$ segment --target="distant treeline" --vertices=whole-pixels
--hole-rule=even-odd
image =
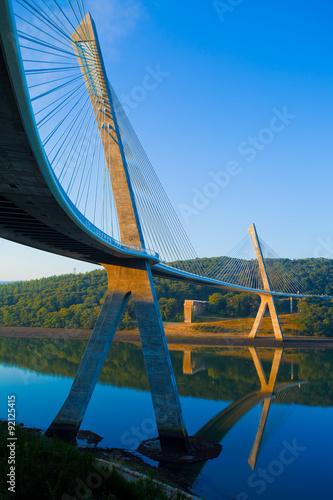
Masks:
[[[62,328],[93,328],[105,296],[107,281],[105,270],[97,270],[86,274],[54,276],[25,282],[16,282],[0,286],[0,325],[7,326]],[[209,287],[156,278],[155,285],[163,321],[183,321],[183,304],[185,299],[207,300],[210,304],[210,313],[222,317],[254,317],[259,305],[259,297],[254,294],[230,292],[226,290],[217,291]],[[306,259],[298,260],[278,259],[277,265],[292,269],[293,273],[298,279],[302,289],[310,290],[315,294],[333,295],[333,261],[326,259]],[[333,335],[333,304],[329,301],[312,301],[309,306],[303,301],[300,307],[300,329],[314,335]],[[130,300],[120,325],[121,329],[131,329],[135,324],[135,316],[133,304]],[[289,312],[289,299],[276,300],[279,313]],[[207,268],[217,261],[217,257],[200,259],[203,268]],[[316,317],[315,325],[310,322],[312,316]],[[322,318],[325,320],[323,329]]]

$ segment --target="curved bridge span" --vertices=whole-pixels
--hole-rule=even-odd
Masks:
[[[121,243],[101,231],[80,214],[63,191],[51,171],[39,140],[24,81],[24,77],[17,51],[11,42],[10,33],[10,25],[2,20],[1,30],[0,77],[0,159],[1,163],[0,184],[0,237],[38,249],[95,264],[104,263],[118,265],[131,265],[133,259],[148,259],[151,264],[153,275],[173,279],[178,279],[219,288],[229,288],[236,291],[253,291],[252,289],[223,282],[183,271],[161,263],[156,252]]]
[[[74,438],[80,426],[128,299],[132,296],[144,354],[161,447],[188,450],[189,442],[181,411],[179,398],[154,286],[152,275],[237,291],[257,293],[261,298],[261,303],[250,337],[255,337],[267,306],[270,312],[275,336],[280,341],[283,337],[274,302],[275,295],[301,298],[302,295],[274,291],[271,286],[255,226],[250,227],[249,232],[258,264],[258,272],[261,276],[260,287],[242,286],[239,281],[233,283],[174,268],[162,262],[178,260],[163,258],[154,250],[146,248],[145,242],[164,253],[164,244],[173,255],[179,238],[188,255],[193,255],[188,239],[182,235],[179,223],[154,172],[143,162],[142,171],[146,170],[146,178],[141,172],[133,151],[142,159],[142,151],[135,142],[132,151],[118,124],[117,99],[107,77],[95,25],[90,15],[79,7],[66,35],[54,22],[45,24],[44,30],[51,30],[67,43],[66,53],[76,65],[78,74],[73,80],[80,80],[98,135],[104,160],[104,176],[112,193],[110,197],[115,207],[120,241],[105,232],[89,219],[79,203],[75,204],[55,174],[50,153],[42,136],[40,121],[37,129],[36,110],[32,104],[37,98],[28,94],[34,86],[27,86],[27,71],[24,67],[19,36],[28,43],[41,45],[40,54],[51,45],[17,29],[11,0],[0,0],[0,166],[0,237],[39,249],[91,263],[103,265],[108,275],[108,287],[104,302],[68,397],[46,433],[70,440]],[[38,31],[43,18],[40,14],[45,2],[40,3],[41,10],[36,9],[36,1],[25,0],[24,4],[30,7],[30,13],[37,16],[35,27]],[[56,144],[60,150],[66,131],[77,123],[72,119]],[[153,199],[147,179],[152,179],[151,183],[156,193]],[[90,174],[95,166],[92,154],[90,165]],[[97,187],[93,206],[99,202]],[[61,126],[66,117],[56,125],[53,131]],[[80,196],[81,184],[83,173],[77,188]],[[80,169],[81,162],[76,159],[75,165]],[[251,275],[253,271],[246,269],[245,274]],[[57,102],[52,94],[52,106]],[[54,2],[62,15],[61,6]],[[129,123],[125,122],[125,127],[131,130]],[[85,204],[90,201],[87,192]],[[158,197],[164,202],[158,206]],[[47,78],[42,70],[45,85]],[[42,92],[39,98],[50,92]],[[166,206],[167,214],[161,213]]]
[[[0,107],[0,159],[1,163],[0,186],[0,236],[6,239],[42,250],[94,264],[132,265],[136,259],[148,259],[154,275],[166,278],[177,279],[224,289],[258,293],[265,295],[272,292],[262,289],[256,289],[222,281],[177,269],[162,263],[157,252],[118,241],[94,226],[75,206],[63,190],[50,167],[39,137],[26,85],[24,72],[9,3],[1,0]],[[302,295],[273,292],[273,295],[303,297]]]

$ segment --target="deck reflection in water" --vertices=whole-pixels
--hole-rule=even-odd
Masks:
[[[333,350],[229,348],[203,348],[178,346],[171,355],[182,403],[185,421],[190,435],[196,435],[221,443],[224,449],[218,459],[186,466],[155,464],[175,470],[196,494],[208,499],[248,500],[256,497],[274,499],[329,497],[332,486],[331,471],[333,439],[330,430],[333,414]],[[61,340],[2,338],[0,345],[1,400],[5,401],[8,393],[17,394],[18,420],[46,430],[66,397],[84,350],[86,343],[81,341]],[[134,449],[141,440],[157,436],[142,352],[139,345],[115,343],[111,349],[81,428],[95,432],[105,437],[99,445]],[[0,418],[7,418],[2,404]]]

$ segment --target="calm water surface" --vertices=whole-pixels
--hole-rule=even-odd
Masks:
[[[333,479],[333,439],[332,434],[333,412],[333,350],[278,349],[222,348],[199,348],[192,346],[170,352],[180,395],[185,422],[190,435],[196,434],[221,443],[224,448],[217,459],[185,467],[175,466],[179,474],[187,478],[194,493],[208,500],[218,499],[237,500],[323,499],[332,498]],[[33,427],[47,428],[66,399],[87,342],[67,340],[0,338],[0,418],[6,420],[8,394],[16,394],[17,420]],[[81,427],[103,436],[100,446],[136,449],[141,440],[157,436],[151,401],[141,348],[130,343],[113,343]]]

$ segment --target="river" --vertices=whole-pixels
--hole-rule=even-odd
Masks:
[[[200,347],[194,345],[178,346],[171,354],[185,422],[189,435],[198,435],[222,444],[222,452],[218,458],[197,464],[184,466],[173,466],[181,476],[185,476],[192,492],[208,500],[299,499],[306,500],[331,498],[333,485],[332,473],[333,455],[332,423],[333,419],[333,349],[292,349]],[[45,430],[51,423],[67,396],[86,345],[86,341],[12,338],[0,338],[0,420],[7,418],[7,396],[13,393],[16,397],[17,420],[27,425]],[[157,433],[141,347],[131,343],[115,342],[112,346],[80,429],[92,431],[103,437],[98,446],[135,450],[142,440],[155,437]],[[158,467],[158,463],[146,459],[147,462]]]

